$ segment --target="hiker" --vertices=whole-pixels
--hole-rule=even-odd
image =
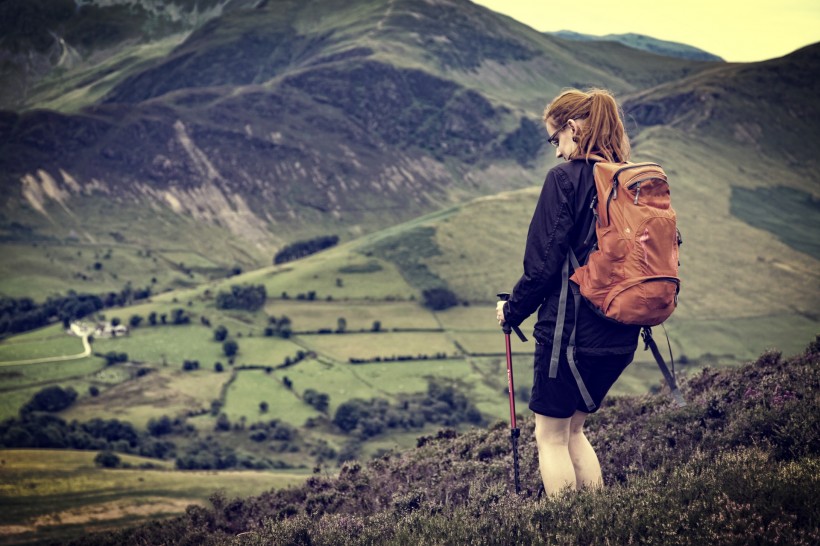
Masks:
[[[516,284],[508,301],[497,303],[497,319],[501,325],[517,326],[538,309],[538,319],[535,326],[534,383],[529,407],[535,414],[535,436],[539,457],[539,466],[545,490],[550,495],[569,487],[573,489],[602,486],[602,475],[598,458],[582,428],[589,413],[596,411],[608,391],[633,358],[638,342],[639,326],[620,324],[598,316],[585,302],[578,305],[575,335],[575,365],[594,404],[594,410],[585,402],[564,350],[556,351],[557,375],[550,379],[548,372],[553,348],[562,282],[562,270],[571,246],[580,264],[585,263],[595,241],[584,244],[593,221],[592,199],[596,192],[593,174],[594,161],[627,162],[630,155],[630,146],[614,97],[607,90],[593,89],[587,92],[571,89],[561,93],[546,108],[543,117],[549,137],[548,142],[556,148],[556,157],[567,160],[548,172],[530,224],[524,254],[524,273]],[[569,342],[575,314],[573,297],[566,302],[566,321],[560,335],[561,346],[565,348]]]

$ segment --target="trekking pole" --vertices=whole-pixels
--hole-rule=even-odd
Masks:
[[[502,329],[505,335],[505,340],[507,371],[509,401],[510,409],[511,435],[511,440],[513,456],[514,478],[515,492],[520,495],[519,463],[518,448],[518,439],[520,435],[520,430],[516,424],[514,385],[510,334],[514,330],[520,339],[525,342],[528,340],[517,326],[513,327],[504,322]],[[502,301],[509,301],[510,293],[500,293],[496,296]]]

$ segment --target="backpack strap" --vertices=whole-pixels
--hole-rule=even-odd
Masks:
[[[666,381],[670,388],[673,399],[678,407],[682,407],[686,406],[686,402],[676,383],[674,372],[670,370],[663,359],[657,346],[652,336],[652,332],[650,327],[643,327],[641,335],[645,344],[645,350],[650,349]],[[671,354],[671,343],[670,345],[670,356]],[[669,344],[668,336],[667,341]]]
[[[562,269],[562,285],[559,300],[559,307],[553,339],[553,347],[550,364],[549,373],[551,379],[557,377],[557,369],[560,356],[561,342],[566,313],[566,303],[570,287],[569,276],[569,270],[570,264],[576,271],[580,266],[572,248],[570,248]],[[581,303],[581,296],[579,287],[572,282],[572,288],[574,303],[574,313],[573,324],[566,352],[567,360],[572,374],[575,379],[581,395],[589,411],[595,410],[596,405],[584,383],[576,364],[575,355],[576,349],[575,340],[578,314]]]

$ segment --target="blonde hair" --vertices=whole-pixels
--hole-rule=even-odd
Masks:
[[[582,156],[588,159],[592,155],[598,155],[611,162],[625,162],[629,160],[631,148],[620,114],[620,109],[611,93],[606,90],[593,88],[585,92],[577,89],[570,89],[562,92],[545,109],[543,119],[545,123],[549,120],[556,128],[562,127],[570,120],[586,120],[579,127],[579,134],[574,139],[577,143],[577,148],[569,159],[576,159]]]

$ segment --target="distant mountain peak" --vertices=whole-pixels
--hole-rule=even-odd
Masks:
[[[660,55],[691,60],[706,61],[725,61],[721,57],[690,45],[677,42],[663,40],[640,34],[634,33],[610,34],[600,36],[585,34],[567,30],[562,31],[544,33],[565,39],[576,41],[613,41],[627,46],[636,49]]]

